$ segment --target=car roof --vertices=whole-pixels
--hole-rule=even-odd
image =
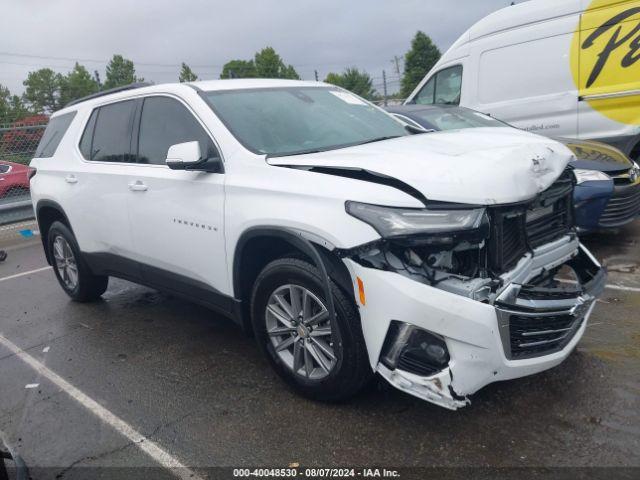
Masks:
[[[280,79],[246,78],[248,79],[229,79],[211,80],[191,82],[187,84],[205,91],[213,91],[243,89],[271,88],[282,87],[314,87],[331,86],[322,82]]]
[[[82,109],[92,109],[99,105],[113,101],[123,100],[153,93],[170,93],[181,94],[188,90],[215,91],[286,87],[336,87],[322,82],[281,79],[252,79],[231,79],[211,80],[181,83],[176,82],[145,86],[143,85],[127,89],[123,89],[112,93],[107,92],[103,95],[94,96],[65,107],[52,114],[51,118]]]

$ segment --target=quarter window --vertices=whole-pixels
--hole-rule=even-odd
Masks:
[[[460,64],[440,71],[430,78],[414,99],[414,103],[419,104],[434,104],[459,105],[460,101],[463,68]]]
[[[35,158],[43,158],[52,157],[76,114],[76,111],[57,116],[50,120],[40,141],[35,154]]]
[[[164,165],[169,148],[176,144],[194,141],[199,141],[203,159],[218,157],[218,153],[210,137],[190,111],[177,100],[166,97],[149,97],[144,100],[140,122],[140,129],[138,145],[138,163]]]
[[[85,129],[79,148],[87,160],[109,162],[133,162],[134,158],[131,154],[131,130],[135,105],[133,99],[100,107],[93,112]]]

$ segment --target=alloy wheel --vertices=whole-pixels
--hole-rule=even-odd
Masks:
[[[54,239],[53,246],[53,254],[55,262],[55,267],[65,287],[70,290],[74,290],[78,284],[78,269],[76,259],[70,246],[66,239],[63,236],[59,235]]]
[[[328,376],[336,364],[337,360],[328,310],[322,301],[308,289],[299,285],[288,284],[280,287],[272,293],[267,304],[265,315],[267,332],[276,353],[286,366],[296,374],[311,380],[319,380]]]

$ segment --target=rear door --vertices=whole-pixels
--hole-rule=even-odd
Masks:
[[[136,259],[142,264],[143,276],[148,283],[194,296],[205,296],[207,300],[215,299],[217,292],[230,292],[227,275],[223,222],[224,204],[224,174],[189,171],[170,170],[165,163],[167,152],[171,145],[198,140],[203,156],[210,158],[220,154],[203,124],[182,100],[171,96],[151,96],[144,99],[136,122],[138,134],[136,147],[138,159],[127,200]]]
[[[640,0],[624,1],[598,0],[590,2],[581,19],[579,36],[574,40],[573,55],[579,55],[579,65],[574,65],[580,89],[579,124],[579,133],[581,138],[604,138],[632,134],[640,123]]]
[[[105,256],[131,258],[133,249],[127,207],[127,201],[129,177],[135,159],[131,154],[132,127],[136,104],[136,100],[127,100],[104,105],[94,109],[91,113],[74,152],[80,158],[75,170],[65,175],[65,183],[69,196],[64,206],[82,251],[89,254],[100,254],[101,259],[110,262]]]

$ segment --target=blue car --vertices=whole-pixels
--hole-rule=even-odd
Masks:
[[[577,159],[572,164],[577,183],[574,195],[574,201],[577,229],[582,233],[597,230],[619,228],[635,220],[640,214],[640,167],[617,148],[600,142],[561,138],[554,138],[572,150]],[[502,127],[515,128],[503,122],[481,113],[463,107],[448,105],[406,105],[402,106],[387,107],[387,111],[412,128],[430,131],[438,131],[470,128],[493,127]]]

